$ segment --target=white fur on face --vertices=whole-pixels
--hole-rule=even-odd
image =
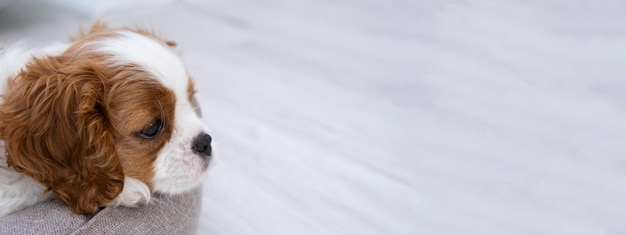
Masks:
[[[154,163],[155,176],[153,182],[154,191],[159,192],[173,194],[184,192],[199,185],[207,167],[207,162],[203,161],[198,155],[192,152],[193,141],[199,134],[208,132],[201,119],[196,113],[188,98],[189,77],[180,59],[171,49],[154,39],[129,31],[121,31],[117,37],[107,38],[98,42],[97,51],[114,56],[111,62],[115,64],[133,63],[141,66],[150,73],[164,86],[172,90],[176,97],[176,104],[174,116],[174,128],[171,138],[158,155]]]

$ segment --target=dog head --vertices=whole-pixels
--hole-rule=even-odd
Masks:
[[[9,79],[0,106],[0,138],[5,142],[8,164],[43,184],[77,213],[94,214],[101,207],[115,199],[123,190],[125,180],[132,179],[151,191],[173,194],[184,192],[199,185],[212,157],[211,137],[198,114],[198,107],[194,97],[194,84],[181,61],[172,48],[175,44],[159,37],[147,30],[126,28],[112,29],[98,22],[90,31],[83,33],[71,43],[59,54],[36,57],[29,61],[21,71]]]

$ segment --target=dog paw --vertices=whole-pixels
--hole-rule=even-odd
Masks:
[[[150,190],[146,184],[137,179],[130,177],[125,177],[124,183],[124,187],[122,191],[114,200],[107,204],[107,206],[117,207],[115,206],[135,207],[139,205],[147,204],[151,198],[151,194]]]

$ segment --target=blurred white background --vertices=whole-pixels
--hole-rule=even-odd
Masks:
[[[151,27],[178,43],[189,70],[197,82],[204,117],[216,141],[218,156],[204,186],[204,199],[199,234],[626,234],[626,143],[626,1],[519,0],[495,1],[462,0],[432,1],[313,0],[289,1],[284,0],[124,1],[17,0],[0,9],[0,43],[26,40],[36,44],[64,41],[77,32],[79,24],[86,26],[101,18],[115,26],[140,25]]]

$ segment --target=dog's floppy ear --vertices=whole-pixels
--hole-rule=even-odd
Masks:
[[[71,207],[74,212],[82,214],[95,214],[101,206],[111,201],[122,191],[124,178],[122,169],[114,143],[114,128],[110,126],[108,109],[105,94],[106,86],[102,79],[104,70],[96,64],[85,61],[68,61],[72,57],[57,57],[37,58],[18,74],[8,82],[6,92],[2,96],[3,101],[0,105],[0,138],[5,141],[8,165],[42,183],[62,201]]]

